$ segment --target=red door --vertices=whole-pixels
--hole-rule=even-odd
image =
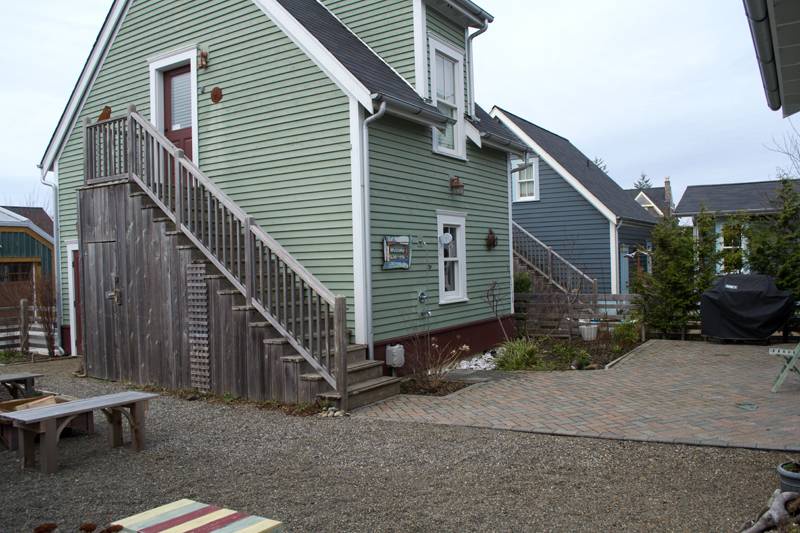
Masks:
[[[164,98],[163,104],[164,116],[164,132],[166,137],[179,148],[183,150],[186,157],[192,159],[192,134],[193,130],[192,115],[191,75],[190,66],[186,65],[163,73]]]
[[[82,324],[81,294],[80,275],[79,251],[73,249],[72,256],[73,290],[75,299],[73,303],[75,320],[75,345],[77,354],[84,354],[83,347]]]

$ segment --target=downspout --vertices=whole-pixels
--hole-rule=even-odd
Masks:
[[[474,83],[473,60],[473,46],[472,42],[474,38],[485,32],[488,28],[489,24],[488,20],[484,19],[481,27],[467,38],[467,55],[469,64],[468,69],[468,77],[469,107],[469,115],[473,120],[477,120],[475,109]]]
[[[366,334],[368,349],[369,359],[374,361],[374,337],[372,313],[372,294],[371,239],[370,200],[369,171],[369,126],[385,115],[387,106],[386,101],[382,101],[377,112],[364,120],[363,139],[363,155],[361,179],[362,209],[362,217],[365,226],[363,247],[366,258],[364,264],[365,288]]]
[[[616,276],[617,294],[622,294],[621,279],[620,247],[619,231],[623,223],[623,219],[619,216],[615,225],[615,249],[614,251],[617,268],[616,269]]]
[[[53,192],[53,197],[54,215],[53,219],[54,225],[54,242],[55,262],[53,275],[56,281],[56,320],[55,343],[56,352],[62,356],[65,352],[62,343],[61,329],[62,321],[62,292],[61,269],[61,248],[59,222],[58,184],[46,182],[46,173],[41,173],[40,182],[44,185],[51,188]]]

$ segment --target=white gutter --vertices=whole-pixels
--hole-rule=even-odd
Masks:
[[[61,331],[62,319],[62,292],[61,269],[61,250],[59,220],[59,205],[58,184],[46,182],[46,172],[39,178],[42,184],[52,189],[53,193],[54,217],[53,215],[54,233],[53,237],[54,243],[55,264],[53,273],[56,281],[56,320],[55,343],[56,352],[62,356],[65,352],[62,343]]]
[[[361,179],[362,209],[362,219],[365,226],[363,234],[364,238],[363,248],[365,257],[364,266],[365,286],[365,298],[366,338],[368,347],[369,359],[374,361],[374,336],[372,310],[371,228],[370,209],[369,162],[369,126],[386,115],[387,104],[385,100],[380,103],[379,109],[371,116],[364,120],[363,137],[363,155]]]
[[[470,99],[469,104],[469,115],[473,120],[477,120],[475,109],[474,78],[473,51],[473,39],[485,32],[488,28],[489,24],[489,20],[483,20],[482,27],[468,36],[466,46],[467,46],[468,70],[468,91]]]

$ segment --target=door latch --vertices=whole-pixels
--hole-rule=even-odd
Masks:
[[[121,292],[118,288],[119,282],[119,278],[116,274],[112,274],[112,278],[114,286],[112,290],[106,292],[105,297],[110,300],[116,305],[121,305],[121,301],[120,296]]]

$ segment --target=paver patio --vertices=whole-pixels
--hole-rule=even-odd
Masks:
[[[657,340],[648,342],[611,369],[595,371],[492,373],[489,381],[476,384],[443,398],[403,395],[354,411],[354,416],[393,420],[514,430],[549,434],[780,450],[800,451],[800,381],[792,375],[777,394],[770,393],[770,388],[780,368],[780,361],[767,353],[768,347]]]

